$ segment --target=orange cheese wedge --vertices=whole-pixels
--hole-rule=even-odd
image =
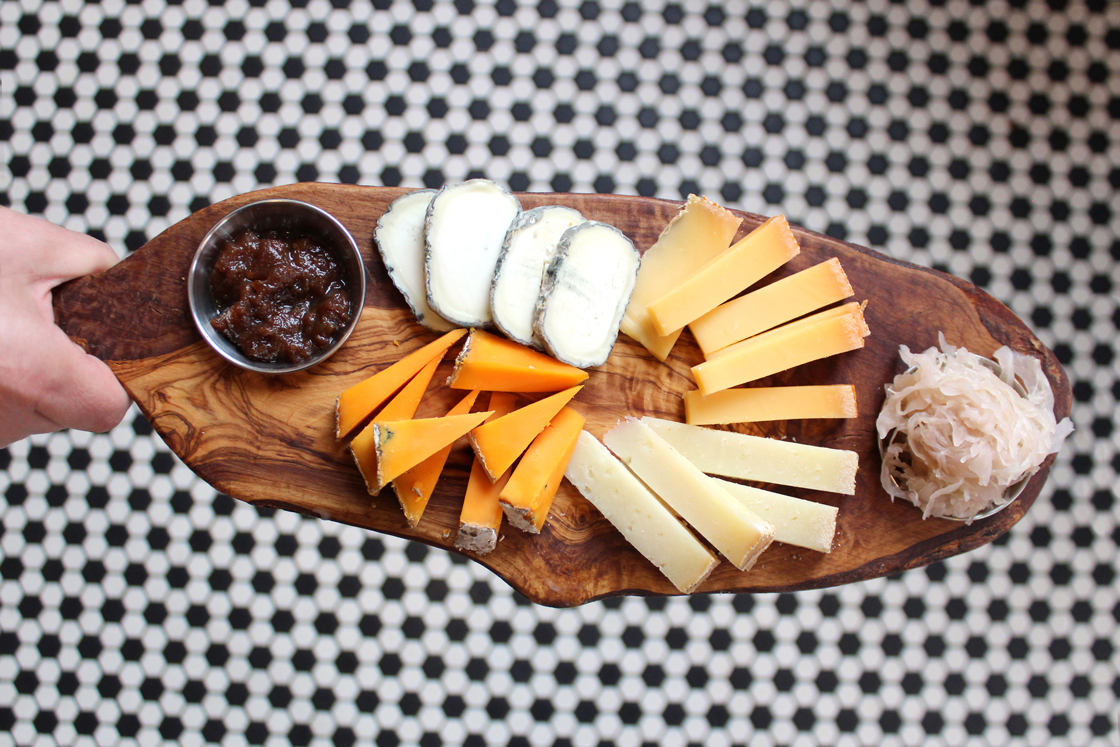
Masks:
[[[373,431],[377,461],[375,489],[379,490],[402,474],[452,443],[485,420],[492,413],[484,412],[431,418],[373,423]]]
[[[472,430],[468,438],[479,460],[492,481],[504,474],[558,413],[582,387],[577,386],[550,396],[486,423]]]
[[[478,389],[507,392],[553,392],[572,387],[588,378],[588,373],[517,343],[474,329],[471,333],[455,363],[455,369],[448,381],[448,387],[459,389]]]
[[[499,501],[499,495],[509,478],[509,474],[502,475],[497,481],[492,481],[476,456],[473,462],[461,513],[459,529],[456,540],[456,547],[480,555],[485,555],[496,547],[498,531],[503,513]],[[492,414],[488,421],[505,416],[514,410],[516,403],[516,396],[510,393],[492,392],[489,407]]]
[[[586,419],[571,407],[564,407],[532,443],[500,493],[499,500],[511,525],[533,534],[540,533],[573,452]]]
[[[420,520],[442,472],[454,444],[450,444],[394,479],[392,483],[409,526],[414,528]],[[448,416],[460,415],[469,413],[479,394],[479,390],[473,390],[447,412]]]
[[[361,428],[368,423],[374,412],[434,358],[438,358],[467,332],[463,329],[456,329],[408,355],[375,375],[345,390],[338,398],[336,406],[336,434],[339,440],[348,440]]]
[[[395,421],[412,419],[440,361],[437,356],[422,368],[373,419],[381,421]],[[376,484],[376,472],[377,458],[371,422],[354,437],[348,447],[371,494],[377,494],[369,487]]]

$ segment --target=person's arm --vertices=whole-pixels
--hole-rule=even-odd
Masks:
[[[70,428],[99,432],[113,428],[124,418],[131,400],[108,367],[101,361],[83,351],[55,324],[52,303],[52,289],[66,280],[103,271],[119,261],[114,251],[103,242],[0,206],[0,448],[30,435]]]

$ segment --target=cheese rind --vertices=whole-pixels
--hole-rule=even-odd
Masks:
[[[738,479],[854,495],[858,468],[858,455],[852,451],[802,444],[667,421],[646,416],[643,422],[703,472]]]
[[[468,437],[474,452],[492,481],[507,471],[556,415],[582,387],[572,387],[494,419],[472,430]]]
[[[564,407],[532,443],[513,472],[510,480],[500,494],[499,498],[509,522],[519,529],[532,533],[540,533],[585,421],[582,415],[570,407]]]
[[[759,379],[813,361],[861,348],[868,330],[859,304],[853,303],[836,310],[829,310],[748,339],[717,352],[704,362],[692,368],[692,374],[702,394],[706,396],[718,391]],[[837,313],[846,308],[848,313]]]
[[[427,303],[425,273],[425,228],[426,212],[437,191],[430,189],[407,193],[393,201],[379,219],[374,231],[374,241],[378,248],[391,281],[398,289],[420,323],[429,328],[440,332],[452,329],[454,325],[438,315]]]
[[[510,478],[510,473],[506,472],[494,480],[487,474],[481,461],[476,457],[473,462],[462,506],[458,533],[456,539],[456,547],[482,556],[492,551],[496,546],[503,512],[499,502],[499,495]],[[490,412],[487,423],[511,413],[516,406],[517,395],[503,392],[492,392],[489,401]]]
[[[738,502],[705,475],[699,469],[642,422],[632,418],[624,421],[604,435],[604,443],[657,495],[740,570],[748,570],[774,538],[774,528]]]
[[[401,474],[452,443],[488,417],[491,412],[483,412],[443,417],[387,422],[374,422],[373,429],[377,458],[377,490],[381,489]]]
[[[851,296],[853,291],[837,257],[806,269],[722,304],[689,324],[689,328],[705,355],[773,328]]]
[[[783,420],[857,417],[856,397],[854,385],[824,385],[739,388],[726,389],[704,397],[698,390],[686,391],[684,395],[686,422],[693,425],[709,425]]]
[[[692,593],[720,562],[643,484],[590,433],[581,430],[564,475],[587,500],[599,510],[620,532],[626,540],[664,574],[681,593]]]
[[[679,331],[663,337],[656,332],[647,309],[649,304],[662,296],[680,281],[728,248],[742,220],[730,212],[702,197],[690,195],[682,210],[670,221],[657,240],[643,255],[635,286],[620,326],[621,331],[642,344],[660,361],[665,360],[679,336]]]
[[[674,287],[648,305],[647,310],[658,334],[665,335],[679,330],[733,297],[783,265],[799,253],[800,248],[784,216],[778,215],[767,220],[729,248],[687,277],[680,279]]]
[[[474,328],[456,360],[454,371],[447,381],[449,388],[528,393],[560,391],[579,384],[589,378],[587,372],[514,342]]]
[[[709,477],[734,498],[775,528],[774,540],[823,553],[831,552],[835,536],[838,508],[716,478]]]

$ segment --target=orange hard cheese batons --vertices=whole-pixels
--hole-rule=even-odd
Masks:
[[[517,343],[474,329],[471,333],[455,363],[455,369],[448,381],[448,386],[457,389],[477,389],[506,392],[555,392],[574,386],[588,379],[588,373]]]
[[[337,408],[336,435],[341,440],[347,440],[369,421],[374,412],[433,359],[439,357],[467,332],[463,329],[456,329],[415,351],[371,377],[347,389],[338,397]]]
[[[550,396],[486,423],[472,430],[468,438],[479,460],[492,481],[504,474],[559,412],[582,387],[577,386]]]
[[[564,407],[528,448],[499,497],[503,509],[511,524],[518,528],[531,533],[540,533],[573,452],[586,419],[571,407]]]
[[[485,412],[421,419],[373,423],[373,430],[377,460],[377,489],[379,490],[405,472],[452,443],[485,420],[492,413]]]
[[[494,481],[487,475],[477,455],[473,462],[464,498],[456,542],[457,548],[483,555],[493,550],[497,542],[497,535],[503,513],[499,501],[499,495],[510,477],[508,472]],[[487,422],[504,416],[513,411],[516,405],[516,396],[510,393],[492,392],[489,405],[491,416]]]
[[[428,503],[454,444],[449,444],[414,467],[407,470],[393,480],[393,486],[409,526],[414,527],[418,524]],[[469,413],[479,394],[479,390],[473,390],[447,412],[448,416],[460,415]]]

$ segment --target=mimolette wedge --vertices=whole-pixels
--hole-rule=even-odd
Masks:
[[[414,528],[419,522],[441,475],[453,445],[449,444],[415,466],[395,478],[392,483],[409,526]],[[447,412],[448,417],[469,413],[480,393],[480,390],[473,390]]]
[[[433,359],[439,357],[467,332],[463,328],[448,332],[436,340],[410,354],[371,377],[345,390],[338,398],[336,408],[336,434],[339,440],[348,440],[361,428],[368,423],[374,412]]]
[[[588,373],[519,344],[479,330],[473,329],[456,361],[454,370],[448,381],[448,386],[457,389],[476,389],[507,392],[554,392],[570,388],[586,380]]]
[[[581,388],[577,386],[550,396],[486,423],[472,430],[468,438],[477,457],[492,481],[504,474]]]
[[[510,477],[508,472],[495,481],[491,480],[477,457],[473,461],[472,468],[464,498],[456,544],[456,548],[479,555],[489,554],[496,546],[503,512],[499,502],[499,495],[506,485]],[[489,405],[491,415],[487,422],[504,416],[513,411],[516,405],[516,395],[504,392],[492,392]]]
[[[444,417],[373,423],[373,430],[377,460],[375,488],[379,490],[405,472],[452,443],[491,416],[489,411]]]
[[[534,440],[513,472],[511,478],[499,495],[500,503],[511,525],[535,535],[541,531],[586,419],[571,407],[564,407]]]

